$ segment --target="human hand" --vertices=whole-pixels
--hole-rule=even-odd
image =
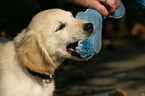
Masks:
[[[117,8],[119,8],[120,4],[120,0],[73,0],[72,2],[75,4],[85,7],[93,8],[99,11],[102,15],[106,16],[111,13],[114,13]],[[101,3],[101,2],[105,4],[108,8],[107,10],[106,7],[99,3]]]

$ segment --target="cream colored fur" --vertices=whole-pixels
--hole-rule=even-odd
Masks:
[[[51,10],[47,10],[39,13],[35,16],[34,17],[27,28],[22,31],[13,41],[9,41],[9,42],[0,47],[0,96],[52,96],[55,88],[54,85],[54,81],[49,84],[45,86],[41,78],[32,75],[27,71],[26,67],[36,72],[43,73],[41,74],[53,75],[55,70],[61,63],[65,58],[72,58],[71,54],[67,53],[66,46],[70,43],[85,39],[86,39],[89,35],[83,30],[84,24],[88,23],[87,21],[79,20],[75,19],[70,12],[68,12],[58,9],[53,9]],[[61,25],[65,25],[63,29],[59,29]]]

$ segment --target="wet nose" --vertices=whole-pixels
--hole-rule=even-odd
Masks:
[[[94,27],[93,29],[93,24],[91,23],[87,23],[84,25],[84,29],[85,31],[93,33]]]

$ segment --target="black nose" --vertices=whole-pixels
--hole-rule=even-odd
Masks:
[[[93,24],[91,23],[86,23],[84,26],[84,30],[88,32],[91,32],[92,33],[94,29],[93,26]]]

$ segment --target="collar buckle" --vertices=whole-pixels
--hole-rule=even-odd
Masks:
[[[45,87],[48,87],[48,83],[49,85],[53,80],[54,76],[48,76],[51,78],[47,79],[44,79],[42,80]]]

